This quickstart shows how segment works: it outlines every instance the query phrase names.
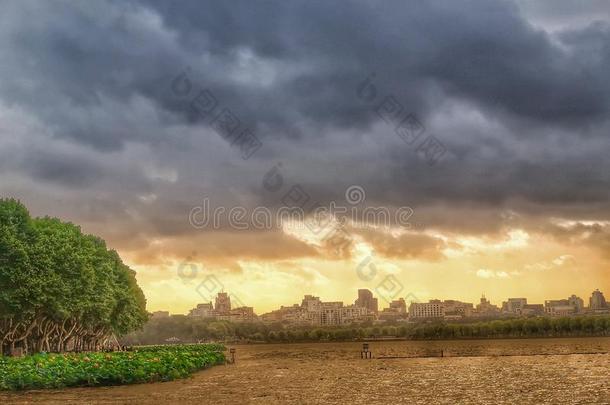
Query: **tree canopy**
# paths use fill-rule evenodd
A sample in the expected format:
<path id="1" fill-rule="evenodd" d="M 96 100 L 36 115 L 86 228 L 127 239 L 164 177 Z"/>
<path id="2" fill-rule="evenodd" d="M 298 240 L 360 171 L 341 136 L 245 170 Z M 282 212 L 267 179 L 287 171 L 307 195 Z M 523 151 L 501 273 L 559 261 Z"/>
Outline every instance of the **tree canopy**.
<path id="1" fill-rule="evenodd" d="M 78 226 L 52 218 L 32 218 L 24 205 L 13 199 L 0 199 L 0 348 L 2 353 L 16 347 L 22 347 L 26 352 L 49 351 L 63 351 L 70 348 L 85 349 L 102 343 L 113 335 L 122 335 L 141 327 L 147 319 L 145 298 L 135 279 L 135 272 L 123 263 L 116 251 L 108 249 L 104 241 L 98 237 L 84 234 Z"/>

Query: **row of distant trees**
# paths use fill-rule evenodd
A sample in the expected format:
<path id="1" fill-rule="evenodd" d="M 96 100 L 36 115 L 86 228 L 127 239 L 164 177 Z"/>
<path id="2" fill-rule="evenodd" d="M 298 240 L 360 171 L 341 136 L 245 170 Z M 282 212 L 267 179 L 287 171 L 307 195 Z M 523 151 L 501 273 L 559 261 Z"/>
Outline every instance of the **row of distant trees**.
<path id="1" fill-rule="evenodd" d="M 31 218 L 26 207 L 14 199 L 0 199 L 0 354 L 20 348 L 27 353 L 44 351 L 87 350 L 102 344 L 114 336 L 118 336 L 134 330 L 142 326 L 148 318 L 145 307 L 146 301 L 143 293 L 136 283 L 135 273 L 125 265 L 115 251 L 107 249 L 104 241 L 97 237 L 83 234 L 78 226 L 52 218 Z"/>
<path id="2" fill-rule="evenodd" d="M 419 325 L 412 330 L 411 336 L 415 339 L 479 338 L 526 337 L 550 337 L 573 336 L 600 336 L 610 335 L 610 316 L 578 316 L 574 317 L 567 317 L 551 318 L 547 317 L 525 318 L 517 318 L 468 324 L 459 324 L 447 323 Z"/>
<path id="3" fill-rule="evenodd" d="M 261 342 L 338 341 L 365 339 L 380 337 L 398 337 L 408 339 L 449 339 L 474 338 L 543 337 L 580 336 L 610 336 L 610 316 L 602 316 L 551 318 L 546 317 L 522 319 L 520 318 L 469 323 L 449 323 L 443 322 L 410 324 L 400 323 L 377 325 L 370 323 L 358 324 L 336 327 L 298 327 L 282 323 L 265 324 L 261 322 L 245 323 L 235 323 L 177 315 L 171 317 L 151 319 L 142 330 L 124 337 L 127 344 L 161 344 L 170 338 L 176 338 L 184 342 L 228 340 L 243 340 Z"/>

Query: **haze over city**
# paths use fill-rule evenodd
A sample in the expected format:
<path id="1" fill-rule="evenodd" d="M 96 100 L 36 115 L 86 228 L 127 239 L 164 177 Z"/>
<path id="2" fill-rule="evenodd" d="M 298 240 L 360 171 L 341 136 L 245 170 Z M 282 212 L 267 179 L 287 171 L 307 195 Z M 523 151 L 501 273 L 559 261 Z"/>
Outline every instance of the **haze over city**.
<path id="1" fill-rule="evenodd" d="M 607 2 L 590 1 L 585 8 L 578 2 L 471 1 L 467 7 L 457 2 L 354 2 L 339 8 L 331 2 L 213 2 L 203 7 L 134 1 L 119 2 L 5 2 L 0 17 L 0 196 L 20 199 L 35 216 L 54 216 L 80 225 L 84 232 L 101 236 L 136 273 L 149 309 L 185 313 L 203 300 L 200 286 L 209 276 L 218 282 L 211 289 L 228 291 L 261 313 L 299 301 L 306 293 L 351 303 L 358 288 L 377 289 L 389 277 L 401 287 L 395 298 L 413 295 L 422 301 L 441 297 L 477 303 L 482 293 L 498 305 L 508 297 L 526 297 L 532 302 L 590 295 L 595 288 L 610 291 L 610 160 L 608 63 L 610 59 Z M 292 219 L 274 227 L 255 226 L 251 214 L 260 206 L 274 214 L 289 203 L 302 204 L 307 217 L 315 206 L 328 206 L 333 202 L 350 210 L 383 207 L 391 219 L 380 224 L 377 217 L 349 217 L 325 229 L 342 230 L 339 244 Z M 204 200 L 213 208 L 243 207 L 243 221 L 222 217 L 217 226 L 201 226 Z M 401 209 L 410 214 L 399 220 L 395 214 Z"/>

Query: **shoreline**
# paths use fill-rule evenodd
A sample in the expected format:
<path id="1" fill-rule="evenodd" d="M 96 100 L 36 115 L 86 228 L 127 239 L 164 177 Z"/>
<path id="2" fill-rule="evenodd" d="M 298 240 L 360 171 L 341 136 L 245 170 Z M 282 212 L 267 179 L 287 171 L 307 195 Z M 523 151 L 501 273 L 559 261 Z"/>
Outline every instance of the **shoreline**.
<path id="1" fill-rule="evenodd" d="M 570 335 L 566 336 L 523 336 L 501 337 L 464 337 L 429 339 L 403 338 L 398 337 L 394 338 L 377 338 L 361 339 L 339 340 L 317 340 L 285 341 L 271 342 L 263 341 L 227 341 L 205 342 L 205 344 L 212 343 L 216 343 L 228 345 L 271 345 L 284 344 L 288 345 L 293 344 L 310 344 L 343 343 L 386 342 L 397 342 L 401 341 L 408 342 L 428 342 L 451 341 L 490 341 L 515 340 L 570 339 L 610 338 L 610 335 L 581 335 L 573 336 Z M 133 347 L 144 347 L 147 345 L 141 345 Z M 198 344 L 196 343 L 181 343 L 184 344 Z"/>

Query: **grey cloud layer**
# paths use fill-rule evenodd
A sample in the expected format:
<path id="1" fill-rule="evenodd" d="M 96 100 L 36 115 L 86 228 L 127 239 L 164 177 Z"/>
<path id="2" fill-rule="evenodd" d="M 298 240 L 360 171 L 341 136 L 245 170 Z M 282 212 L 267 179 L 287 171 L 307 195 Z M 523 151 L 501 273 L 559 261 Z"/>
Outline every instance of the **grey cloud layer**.
<path id="1" fill-rule="evenodd" d="M 0 19 L 0 101 L 5 122 L 0 128 L 1 191 L 34 200 L 36 184 L 53 185 L 72 206 L 55 210 L 95 222 L 98 207 L 111 207 L 122 224 L 147 223 L 152 233 L 173 235 L 186 231 L 188 207 L 207 195 L 220 204 L 277 204 L 280 196 L 262 192 L 261 177 L 276 162 L 283 162 L 288 183 L 303 185 L 316 201 L 340 200 L 347 185 L 364 185 L 370 204 L 452 207 L 496 211 L 514 203 L 544 216 L 547 208 L 570 215 L 577 208 L 580 216 L 610 217 L 606 209 L 610 179 L 608 128 L 610 89 L 606 71 L 610 57 L 610 24 L 593 19 L 609 15 L 606 3 L 584 4 L 577 25 L 571 27 L 566 13 L 553 12 L 554 2 L 538 2 L 537 8 L 507 1 L 364 2 L 280 1 L 185 2 L 147 1 L 68 2 L 6 1 Z M 188 112 L 187 103 L 170 93 L 169 82 L 188 65 L 192 82 L 210 89 L 222 105 L 228 107 L 264 142 L 264 148 L 246 163 L 204 122 Z M 374 112 L 373 106 L 392 94 L 448 147 L 446 158 L 435 167 L 428 167 Z M 356 88 L 373 71 L 378 95 L 373 105 L 357 97 Z M 30 190 L 18 185 L 20 175 L 31 179 Z M 434 225 L 435 215 L 428 215 L 424 221 Z M 540 29 L 552 23 L 553 33 Z"/>

